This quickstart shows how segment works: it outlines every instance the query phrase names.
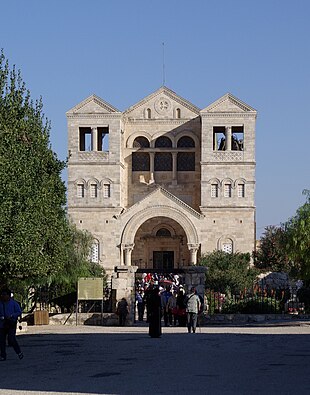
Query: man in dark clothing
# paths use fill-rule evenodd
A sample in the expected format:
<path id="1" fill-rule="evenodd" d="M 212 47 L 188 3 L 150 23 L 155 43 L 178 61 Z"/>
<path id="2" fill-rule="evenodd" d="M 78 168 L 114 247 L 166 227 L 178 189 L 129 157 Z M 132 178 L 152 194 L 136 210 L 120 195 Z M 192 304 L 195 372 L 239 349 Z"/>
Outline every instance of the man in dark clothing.
<path id="1" fill-rule="evenodd" d="M 117 312 L 119 316 L 119 324 L 120 326 L 124 326 L 126 321 L 126 317 L 127 317 L 129 311 L 128 306 L 127 300 L 123 297 L 118 303 L 117 308 Z"/>
<path id="2" fill-rule="evenodd" d="M 21 316 L 22 311 L 19 305 L 15 300 L 11 298 L 11 291 L 8 289 L 4 289 L 1 291 L 0 312 L 0 350 L 1 352 L 0 361 L 6 361 L 6 338 L 8 338 L 8 341 L 20 359 L 22 359 L 23 355 L 16 339 L 16 332 L 17 320 L 19 316 Z"/>
<path id="3" fill-rule="evenodd" d="M 159 294 L 159 289 L 156 287 L 150 291 L 150 294 L 147 300 L 148 305 L 149 321 L 149 333 L 150 337 L 154 338 L 158 338 L 162 335 L 161 328 L 161 298 Z"/>

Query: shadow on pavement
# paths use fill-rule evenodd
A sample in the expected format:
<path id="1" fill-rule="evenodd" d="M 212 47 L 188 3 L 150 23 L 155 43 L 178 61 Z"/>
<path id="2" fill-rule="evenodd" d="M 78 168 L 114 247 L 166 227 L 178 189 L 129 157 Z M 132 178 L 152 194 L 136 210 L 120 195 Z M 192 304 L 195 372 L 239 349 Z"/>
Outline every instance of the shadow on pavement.
<path id="1" fill-rule="evenodd" d="M 237 334 L 201 333 L 192 334 L 182 333 L 166 333 L 159 339 L 151 339 L 147 334 L 147 328 L 145 333 L 109 333 L 45 334 L 21 335 L 17 338 L 26 357 L 20 362 L 11 348 L 8 348 L 8 358 L 6 362 L 0 362 L 0 387 L 3 394 L 6 390 L 35 391 L 39 392 L 50 391 L 62 394 L 70 393 L 111 394 L 146 394 L 150 393 L 163 394 L 255 394 L 263 393 L 310 394 L 310 335 Z"/>

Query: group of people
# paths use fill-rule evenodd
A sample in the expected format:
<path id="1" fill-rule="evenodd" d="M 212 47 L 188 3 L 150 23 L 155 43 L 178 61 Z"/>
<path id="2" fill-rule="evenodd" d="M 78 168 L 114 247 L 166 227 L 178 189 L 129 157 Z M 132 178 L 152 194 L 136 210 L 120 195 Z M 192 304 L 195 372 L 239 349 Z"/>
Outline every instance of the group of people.
<path id="1" fill-rule="evenodd" d="M 161 337 L 161 322 L 163 317 L 165 326 L 179 325 L 180 326 L 187 326 L 188 333 L 196 333 L 197 319 L 202 307 L 203 302 L 198 295 L 196 290 L 193 286 L 187 296 L 182 285 L 177 292 L 169 286 L 164 288 L 160 287 L 156 284 L 149 284 L 144 290 L 141 286 L 136 289 L 136 295 L 135 299 L 138 312 L 138 320 L 143 321 L 146 309 L 146 322 L 149 323 L 149 335 L 152 337 Z M 129 313 L 129 307 L 127 299 L 123 298 L 118 302 L 117 309 L 117 313 L 119 317 L 119 326 L 125 326 L 126 318 Z"/>
<path id="2" fill-rule="evenodd" d="M 167 301 L 167 297 L 170 291 L 167 289 L 161 293 L 158 287 L 155 286 L 151 289 L 147 304 L 147 310 L 149 326 L 149 335 L 155 338 L 161 336 L 161 319 L 163 314 L 165 325 L 172 319 L 173 311 L 176 307 L 178 302 L 178 296 L 172 294 Z M 185 307 L 184 322 L 187 326 L 188 333 L 195 333 L 196 331 L 197 321 L 198 315 L 201 311 L 202 303 L 197 293 L 196 289 L 192 286 L 190 293 L 183 298 L 183 302 Z M 163 305 L 163 301 L 166 301 L 166 305 Z M 168 313 L 171 312 L 171 315 Z"/>

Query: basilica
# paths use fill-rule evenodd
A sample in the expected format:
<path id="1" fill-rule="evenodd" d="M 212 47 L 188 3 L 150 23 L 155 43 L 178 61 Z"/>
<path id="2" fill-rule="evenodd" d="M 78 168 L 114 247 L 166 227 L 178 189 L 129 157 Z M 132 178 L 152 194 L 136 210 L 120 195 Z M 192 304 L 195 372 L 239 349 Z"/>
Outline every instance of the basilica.
<path id="1" fill-rule="evenodd" d="M 66 113 L 68 124 L 68 215 L 78 228 L 88 230 L 94 237 L 90 260 L 101 264 L 109 276 L 113 274 L 115 267 L 135 267 L 141 270 L 171 271 L 198 265 L 200 257 L 204 254 L 216 250 L 230 252 L 252 252 L 255 247 L 255 136 L 256 110 L 229 93 L 202 109 L 197 107 L 167 87 L 163 86 L 123 112 L 96 95 L 89 96 Z"/>

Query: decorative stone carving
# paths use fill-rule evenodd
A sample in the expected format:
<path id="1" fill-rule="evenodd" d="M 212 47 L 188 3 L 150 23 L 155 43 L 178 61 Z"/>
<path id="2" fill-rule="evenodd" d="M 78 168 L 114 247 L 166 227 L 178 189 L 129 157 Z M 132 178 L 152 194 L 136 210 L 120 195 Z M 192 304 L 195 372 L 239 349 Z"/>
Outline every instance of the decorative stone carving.
<path id="1" fill-rule="evenodd" d="M 170 109 L 171 108 L 171 104 L 170 100 L 169 100 L 165 97 L 160 97 L 155 103 L 155 109 L 159 114 L 163 114 L 167 113 Z"/>

